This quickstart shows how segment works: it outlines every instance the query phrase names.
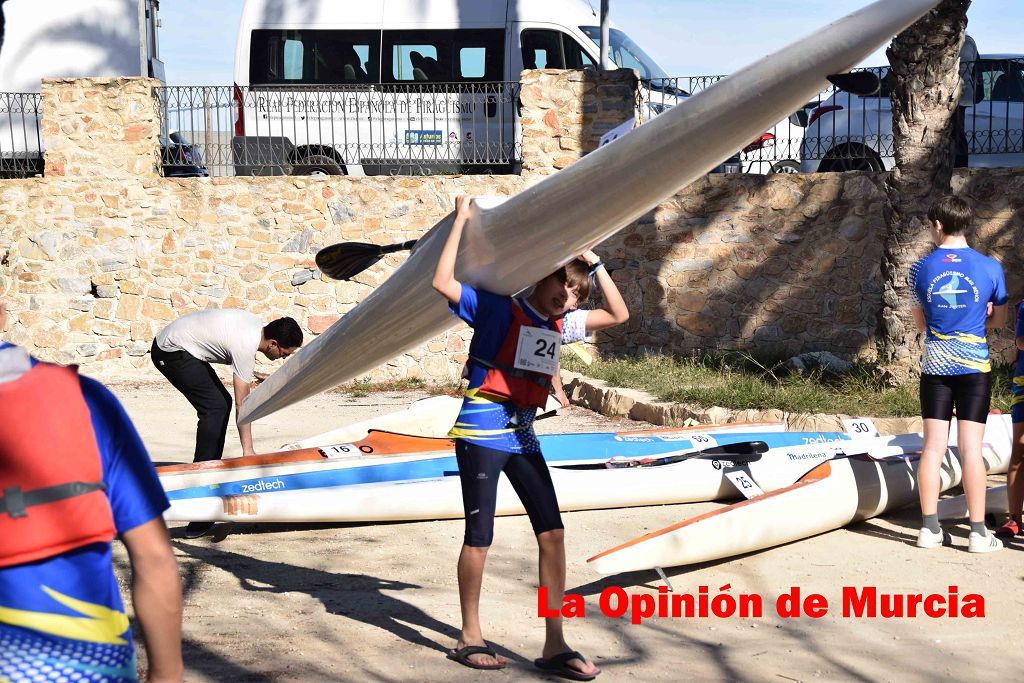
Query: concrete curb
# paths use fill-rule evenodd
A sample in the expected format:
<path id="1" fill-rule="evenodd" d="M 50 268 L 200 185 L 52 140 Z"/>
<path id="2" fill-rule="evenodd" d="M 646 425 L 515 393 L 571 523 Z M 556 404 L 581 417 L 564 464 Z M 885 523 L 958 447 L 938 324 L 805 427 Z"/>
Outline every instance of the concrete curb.
<path id="1" fill-rule="evenodd" d="M 685 426 L 688 421 L 704 424 L 715 424 L 737 422 L 785 422 L 790 431 L 844 431 L 842 420 L 853 416 L 846 415 L 791 413 L 780 410 L 732 410 L 722 407 L 704 408 L 686 404 L 666 402 L 642 390 L 611 387 L 605 382 L 562 369 L 562 377 L 566 392 L 572 403 L 609 416 L 619 416 L 656 425 L 673 426 Z M 920 432 L 923 428 L 921 417 L 906 418 L 871 418 L 882 435 Z"/>

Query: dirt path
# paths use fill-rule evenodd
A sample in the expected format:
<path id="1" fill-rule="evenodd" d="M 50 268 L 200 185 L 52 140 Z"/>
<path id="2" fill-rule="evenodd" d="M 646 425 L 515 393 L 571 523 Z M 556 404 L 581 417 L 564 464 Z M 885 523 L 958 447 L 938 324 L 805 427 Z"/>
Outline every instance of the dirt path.
<path id="1" fill-rule="evenodd" d="M 967 554 L 965 527 L 954 529 L 955 548 L 925 552 L 912 547 L 918 518 L 911 509 L 815 538 L 728 561 L 668 573 L 676 592 L 694 593 L 706 585 L 713 597 L 727 583 L 732 594 L 751 593 L 764 598 L 763 618 L 651 618 L 640 625 L 600 615 L 597 599 L 604 588 L 621 585 L 630 595 L 656 594 L 661 583 L 653 572 L 600 578 L 586 566 L 585 558 L 635 536 L 715 508 L 717 503 L 566 513 L 569 591 L 585 595 L 587 616 L 566 624 L 571 645 L 595 657 L 605 672 L 600 680 L 676 681 L 680 679 L 718 681 L 866 680 L 930 681 L 945 678 L 965 680 L 1016 680 L 1024 664 L 1024 654 L 1015 642 L 1024 611 L 1020 590 L 1024 544 L 990 557 Z M 462 521 L 362 525 L 226 526 L 212 538 L 175 541 L 185 589 L 185 652 L 188 681 L 457 681 L 543 679 L 531 665 L 543 642 L 543 624 L 537 616 L 535 543 L 526 517 L 498 518 L 485 581 L 482 614 L 486 637 L 513 661 L 507 672 L 480 674 L 444 659 L 460 625 L 454 566 L 462 536 Z M 254 425 L 257 451 L 275 450 L 283 443 L 403 406 L 420 395 L 405 392 L 353 398 L 340 394 L 323 394 Z M 164 384 L 112 386 L 139 427 L 155 461 L 189 461 L 194 437 L 194 414 L 181 396 Z M 985 618 L 843 618 L 841 588 L 873 586 L 881 593 L 945 593 L 955 584 L 961 596 L 975 592 L 985 597 Z M 782 619 L 775 614 L 775 598 L 793 586 L 825 596 L 831 609 L 823 618 Z M 546 432 L 643 427 L 576 408 L 541 425 Z M 228 455 L 238 454 L 237 438 L 229 432 Z M 125 578 L 123 549 L 117 550 L 121 579 Z"/>

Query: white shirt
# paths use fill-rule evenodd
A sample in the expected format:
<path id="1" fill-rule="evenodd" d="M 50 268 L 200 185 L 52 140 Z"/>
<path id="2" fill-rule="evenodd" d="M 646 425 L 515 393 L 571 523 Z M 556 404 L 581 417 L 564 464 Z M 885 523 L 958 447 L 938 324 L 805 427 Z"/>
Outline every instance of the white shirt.
<path id="1" fill-rule="evenodd" d="M 157 346 L 166 352 L 184 351 L 204 362 L 232 365 L 234 373 L 246 382 L 252 382 L 256 355 L 262 335 L 263 324 L 260 318 L 254 314 L 234 309 L 207 309 L 183 316 L 166 326 L 156 337 Z"/>
<path id="2" fill-rule="evenodd" d="M 970 35 L 966 35 L 960 53 L 960 74 L 963 85 L 959 106 L 964 107 L 975 106 L 975 95 L 974 80 L 977 68 L 976 63 L 980 57 L 974 40 Z"/>

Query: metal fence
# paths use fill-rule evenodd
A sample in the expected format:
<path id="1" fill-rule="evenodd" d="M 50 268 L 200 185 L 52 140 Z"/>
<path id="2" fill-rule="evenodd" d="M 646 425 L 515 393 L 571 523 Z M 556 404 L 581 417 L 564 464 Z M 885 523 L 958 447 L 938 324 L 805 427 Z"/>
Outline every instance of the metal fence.
<path id="1" fill-rule="evenodd" d="M 225 175 L 391 174 L 516 173 L 521 160 L 517 81 L 483 83 L 423 83 L 300 87 L 157 87 L 155 94 L 160 104 L 164 175 L 170 176 Z M 894 144 L 887 66 L 857 71 L 875 77 L 876 88 L 868 94 L 857 88 L 829 87 L 800 109 L 767 130 L 738 154 L 739 170 L 753 173 L 892 169 Z M 954 139 L 962 164 L 965 149 L 970 166 L 1024 167 L 1024 59 L 984 59 L 961 67 L 971 105 L 958 109 Z M 0 177 L 20 177 L 42 173 L 41 100 L 39 93 L 0 93 Z M 712 85 L 725 76 L 701 76 L 644 81 L 641 114 L 646 121 Z"/>
<path id="2" fill-rule="evenodd" d="M 847 89 L 831 86 L 791 115 L 767 130 L 740 153 L 743 171 L 759 173 L 805 171 L 877 170 L 890 169 L 895 165 L 888 66 L 854 70 L 863 76 L 874 76 L 875 89 L 868 95 L 858 88 Z M 961 164 L 968 163 L 972 166 L 1021 167 L 1024 163 L 1024 60 L 1014 59 L 984 59 L 963 65 L 962 72 L 971 105 L 959 109 L 955 118 L 954 145 Z M 717 82 L 722 77 L 694 77 L 653 81 L 644 93 L 649 115 L 654 115 Z M 864 86 L 862 77 L 856 84 Z"/>
<path id="3" fill-rule="evenodd" d="M 171 144 L 165 146 L 165 168 L 169 154 L 179 170 L 199 165 L 213 175 L 308 175 L 312 174 L 411 175 L 450 173 L 512 173 L 518 170 L 520 151 L 517 107 L 520 84 L 507 82 L 482 82 L 327 86 L 211 87 L 166 86 L 158 88 L 164 136 Z"/>
<path id="4" fill-rule="evenodd" d="M 0 93 L 0 177 L 24 177 L 42 173 L 43 165 L 40 127 L 41 109 L 41 96 L 37 93 L 5 93 Z"/>

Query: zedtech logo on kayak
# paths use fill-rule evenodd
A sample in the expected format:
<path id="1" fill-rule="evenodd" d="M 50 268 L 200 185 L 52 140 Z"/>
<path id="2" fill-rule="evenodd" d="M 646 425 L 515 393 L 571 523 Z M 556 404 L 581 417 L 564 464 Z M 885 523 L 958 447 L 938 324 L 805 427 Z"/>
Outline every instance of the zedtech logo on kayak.
<path id="1" fill-rule="evenodd" d="M 266 480 L 260 480 L 254 484 L 244 484 L 241 488 L 243 494 L 250 493 L 256 493 L 268 491 L 284 489 L 286 486 L 284 482 L 278 478 L 272 481 Z"/>
<path id="2" fill-rule="evenodd" d="M 764 617 L 765 601 L 761 595 L 742 593 L 733 596 L 730 584 L 725 584 L 713 596 L 708 586 L 699 586 L 696 593 L 670 593 L 666 586 L 659 586 L 657 595 L 649 593 L 630 593 L 618 586 L 607 586 L 598 597 L 598 609 L 603 616 L 614 619 L 628 618 L 631 623 L 637 625 L 650 618 L 712 618 L 725 619 L 738 617 L 745 619 Z M 874 586 L 843 586 L 839 605 L 835 607 L 842 618 L 985 618 L 985 599 L 981 594 L 967 593 L 961 596 L 958 586 L 949 586 L 946 593 L 884 593 Z M 824 595 L 816 593 L 803 594 L 801 587 L 790 587 L 773 601 L 774 613 L 781 618 L 824 618 L 834 607 Z M 564 595 L 560 609 L 549 608 L 547 588 L 542 586 L 538 590 L 538 617 L 585 618 L 587 607 L 583 595 L 570 593 Z"/>

